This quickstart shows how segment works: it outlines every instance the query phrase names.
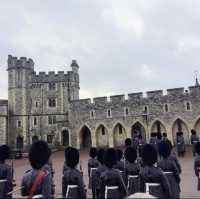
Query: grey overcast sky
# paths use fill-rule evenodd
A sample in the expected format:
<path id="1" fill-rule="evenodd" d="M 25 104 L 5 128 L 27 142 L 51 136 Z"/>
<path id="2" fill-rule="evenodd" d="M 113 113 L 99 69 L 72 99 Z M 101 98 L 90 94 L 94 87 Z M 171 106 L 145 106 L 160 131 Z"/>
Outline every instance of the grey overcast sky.
<path id="1" fill-rule="evenodd" d="M 0 98 L 7 98 L 7 74 L 6 67 L 7 55 L 30 57 L 35 61 L 35 71 L 51 71 L 68 70 L 72 59 L 77 59 L 80 66 L 80 75 L 81 85 L 80 96 L 82 98 L 120 94 L 125 94 L 135 92 L 180 87 L 186 87 L 194 84 L 194 70 L 200 70 L 200 0 L 194 0 L 119 0 L 20 0 L 0 0 L 0 63 L 1 67 L 0 80 Z"/>

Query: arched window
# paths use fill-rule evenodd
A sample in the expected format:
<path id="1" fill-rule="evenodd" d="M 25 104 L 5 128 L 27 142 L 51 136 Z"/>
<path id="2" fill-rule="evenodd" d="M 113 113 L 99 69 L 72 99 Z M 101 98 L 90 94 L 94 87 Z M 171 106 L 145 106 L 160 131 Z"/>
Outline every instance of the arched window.
<path id="1" fill-rule="evenodd" d="M 143 110 L 146 115 L 148 112 L 148 106 L 144 106 L 144 109 Z"/>
<path id="2" fill-rule="evenodd" d="M 92 110 L 90 112 L 90 119 L 94 119 L 95 117 L 95 112 L 96 111 Z"/>
<path id="3" fill-rule="evenodd" d="M 186 110 L 189 111 L 191 110 L 191 107 L 190 102 L 186 102 Z"/>
<path id="4" fill-rule="evenodd" d="M 169 109 L 168 104 L 165 104 L 164 107 L 165 112 L 169 112 Z"/>
<path id="5" fill-rule="evenodd" d="M 112 117 L 112 114 L 111 109 L 108 109 L 107 112 L 107 117 L 110 118 Z"/>
<path id="6" fill-rule="evenodd" d="M 129 108 L 126 107 L 124 110 L 125 116 L 128 116 L 129 114 Z"/>

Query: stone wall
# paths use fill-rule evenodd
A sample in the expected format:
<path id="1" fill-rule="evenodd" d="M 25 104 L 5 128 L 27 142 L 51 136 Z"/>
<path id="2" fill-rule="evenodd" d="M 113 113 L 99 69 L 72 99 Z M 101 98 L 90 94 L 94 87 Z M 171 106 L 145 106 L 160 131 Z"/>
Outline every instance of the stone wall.
<path id="1" fill-rule="evenodd" d="M 99 145 L 96 143 L 102 143 L 99 133 L 99 125 L 104 126 L 107 133 L 108 131 L 109 145 L 111 146 L 115 145 L 115 142 L 119 142 L 124 135 L 127 137 L 131 137 L 132 127 L 135 123 L 139 122 L 145 131 L 147 140 L 150 138 L 150 132 L 153 132 L 157 130 L 156 121 L 159 121 L 161 132 L 167 132 L 169 138 L 174 142 L 175 135 L 178 130 L 178 119 L 181 126 L 187 143 L 189 143 L 190 130 L 195 127 L 200 137 L 200 126 L 199 122 L 200 114 L 200 87 L 196 87 L 189 87 L 188 91 L 183 88 L 168 89 L 166 95 L 164 95 L 162 90 L 147 92 L 145 98 L 143 93 L 136 93 L 128 94 L 128 98 L 126 101 L 124 95 L 111 96 L 109 101 L 107 97 L 94 98 L 92 103 L 91 99 L 76 100 L 71 103 L 70 108 L 70 120 L 72 127 L 72 134 L 74 137 L 74 145 L 80 148 L 80 143 L 82 142 L 80 133 L 83 126 L 87 126 L 91 133 L 92 145 L 94 146 Z M 117 133 L 115 129 L 118 124 L 120 124 L 125 132 L 124 132 L 116 137 Z M 108 110 L 111 110 L 111 117 L 108 117 Z M 147 113 L 144 112 L 146 105 Z M 190 110 L 187 110 L 187 105 L 189 106 Z M 128 109 L 128 116 L 126 113 L 126 109 Z"/>
<path id="2" fill-rule="evenodd" d="M 8 101 L 6 100 L 0 100 L 0 145 L 5 144 L 7 144 L 7 124 L 8 108 Z"/>

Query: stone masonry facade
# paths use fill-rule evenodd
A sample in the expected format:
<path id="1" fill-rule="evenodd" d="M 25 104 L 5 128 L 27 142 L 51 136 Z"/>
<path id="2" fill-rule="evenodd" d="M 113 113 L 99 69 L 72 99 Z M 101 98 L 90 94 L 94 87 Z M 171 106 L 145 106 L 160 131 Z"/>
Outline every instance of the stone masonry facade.
<path id="1" fill-rule="evenodd" d="M 138 131 L 142 133 L 143 137 L 148 141 L 151 132 L 166 132 L 170 140 L 174 142 L 177 131 L 183 131 L 186 142 L 189 144 L 190 130 L 195 128 L 200 137 L 200 87 L 197 81 L 195 86 L 191 86 L 187 89 L 181 88 L 168 89 L 166 94 L 164 95 L 162 90 L 150 91 L 146 93 L 136 93 L 128 94 L 128 99 L 123 95 L 112 96 L 108 97 L 100 97 L 92 99 L 79 99 L 79 67 L 75 59 L 71 65 L 72 70 L 66 73 L 62 71 L 57 73 L 53 72 L 45 73 L 40 71 L 38 75 L 34 70 L 34 63 L 32 59 L 28 59 L 24 57 L 19 58 L 8 55 L 8 101 L 4 100 L 4 103 L 0 104 L 0 113 L 7 117 L 0 117 L 2 121 L 0 124 L 0 138 L 13 147 L 24 149 L 33 142 L 38 139 L 44 139 L 50 144 L 67 146 L 69 145 L 81 148 L 93 146 L 102 147 L 114 146 L 118 147 L 123 145 L 125 138 L 133 136 L 134 132 Z"/>

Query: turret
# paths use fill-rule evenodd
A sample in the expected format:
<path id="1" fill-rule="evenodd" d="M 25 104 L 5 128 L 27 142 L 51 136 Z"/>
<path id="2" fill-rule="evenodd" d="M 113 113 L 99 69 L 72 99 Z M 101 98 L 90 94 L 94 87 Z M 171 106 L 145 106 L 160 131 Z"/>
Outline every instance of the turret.
<path id="1" fill-rule="evenodd" d="M 79 71 L 79 65 L 78 65 L 76 60 L 72 60 L 72 65 L 71 63 L 72 70 L 74 73 L 78 73 Z"/>
<path id="2" fill-rule="evenodd" d="M 9 119 L 9 141 L 8 139 L 9 144 L 13 147 L 19 147 L 23 149 L 28 143 L 27 137 L 28 127 L 28 118 L 23 115 L 27 115 L 29 114 L 29 110 L 28 103 L 30 97 L 29 92 L 29 83 L 30 77 L 34 72 L 34 63 L 32 59 L 28 59 L 25 57 L 21 57 L 19 58 L 11 56 L 13 55 L 8 55 L 8 62 L 7 60 L 8 66 L 7 70 L 8 72 L 8 110 L 11 117 Z M 19 140 L 20 142 L 22 144 L 19 144 Z"/>

